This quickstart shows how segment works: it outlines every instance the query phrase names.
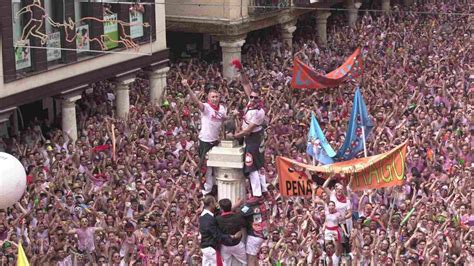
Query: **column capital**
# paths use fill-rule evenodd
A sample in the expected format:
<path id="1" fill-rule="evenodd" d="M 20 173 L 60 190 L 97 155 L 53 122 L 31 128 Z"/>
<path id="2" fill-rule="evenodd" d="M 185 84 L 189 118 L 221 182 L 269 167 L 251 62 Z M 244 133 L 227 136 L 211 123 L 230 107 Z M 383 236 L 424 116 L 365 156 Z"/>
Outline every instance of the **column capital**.
<path id="1" fill-rule="evenodd" d="M 135 77 L 123 77 L 125 78 L 117 79 L 116 82 L 115 90 L 129 90 L 129 85 L 135 81 Z"/>
<path id="2" fill-rule="evenodd" d="M 83 97 L 80 95 L 69 96 L 71 95 L 67 96 L 65 96 L 61 97 L 62 103 L 65 104 L 75 104 L 76 101 L 81 99 Z"/>
<path id="3" fill-rule="evenodd" d="M 59 97 L 63 102 L 67 101 L 74 102 L 80 99 L 81 99 L 83 91 L 90 87 L 89 86 L 88 84 L 83 84 L 85 85 L 78 86 L 68 90 L 64 91 L 63 90 L 59 96 Z"/>
<path id="4" fill-rule="evenodd" d="M 2 123 L 8 121 L 10 117 L 17 108 L 18 107 L 9 107 L 11 108 L 4 109 L 0 111 L 0 123 Z"/>
<path id="5" fill-rule="evenodd" d="M 280 26 L 282 30 L 294 32 L 292 31 L 296 30 L 296 28 L 297 20 L 293 20 L 283 23 L 281 23 Z"/>
<path id="6" fill-rule="evenodd" d="M 236 35 L 212 35 L 212 38 L 220 42 L 220 43 L 224 42 L 229 43 L 238 42 L 246 39 L 246 34 L 240 34 Z"/>
<path id="7" fill-rule="evenodd" d="M 148 72 L 150 80 L 151 79 L 160 79 L 164 77 L 166 77 L 167 74 L 170 69 L 169 67 L 163 67 L 165 68 L 156 69 L 158 70 L 153 70 Z"/>
<path id="8" fill-rule="evenodd" d="M 223 49 L 241 49 L 241 48 L 245 42 L 245 39 L 240 39 L 242 40 L 233 40 L 223 41 L 219 41 L 220 45 Z"/>
<path id="9" fill-rule="evenodd" d="M 286 26 L 282 26 L 283 33 L 286 33 L 293 34 L 294 30 L 295 32 L 297 28 L 296 26 L 288 26 L 284 25 Z"/>
<path id="10" fill-rule="evenodd" d="M 327 19 L 331 14 L 331 12 L 327 11 L 317 11 L 316 14 L 316 19 L 318 23 L 327 23 Z"/>
<path id="11" fill-rule="evenodd" d="M 346 0 L 344 4 L 344 6 L 348 9 L 353 9 L 357 10 L 361 7 L 362 3 L 360 1 L 354 0 Z"/>

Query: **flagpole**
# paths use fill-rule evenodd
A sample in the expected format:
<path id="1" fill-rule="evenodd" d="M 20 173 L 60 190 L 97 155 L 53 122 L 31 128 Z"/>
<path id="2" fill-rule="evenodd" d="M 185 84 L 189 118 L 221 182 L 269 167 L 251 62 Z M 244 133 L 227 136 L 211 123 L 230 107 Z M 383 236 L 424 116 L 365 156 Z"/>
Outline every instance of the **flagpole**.
<path id="1" fill-rule="evenodd" d="M 362 108 L 361 101 L 359 101 L 359 115 L 361 120 L 362 130 L 363 143 L 364 153 L 364 157 L 368 157 L 367 152 L 366 142 L 365 131 L 365 126 L 363 125 L 362 116 L 362 111 L 361 113 Z M 358 66 L 360 67 L 362 72 L 361 75 L 361 89 L 364 85 L 364 81 L 365 81 L 364 77 L 365 77 L 364 73 L 363 68 L 363 63 L 362 64 L 362 66 Z M 362 49 L 361 53 L 362 61 L 363 62 L 365 61 L 364 51 Z M 360 94 L 362 100 L 362 93 L 360 90 Z"/>
<path id="2" fill-rule="evenodd" d="M 364 157 L 365 157 L 369 156 L 367 154 L 367 150 L 365 138 L 365 128 L 362 124 L 362 131 L 363 143 L 364 153 Z"/>

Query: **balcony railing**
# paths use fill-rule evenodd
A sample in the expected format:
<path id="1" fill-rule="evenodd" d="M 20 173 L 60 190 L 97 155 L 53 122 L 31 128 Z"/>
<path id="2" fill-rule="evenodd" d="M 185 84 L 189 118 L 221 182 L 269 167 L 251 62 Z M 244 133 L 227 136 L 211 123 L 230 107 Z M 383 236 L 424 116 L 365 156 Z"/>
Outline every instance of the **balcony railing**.
<path id="1" fill-rule="evenodd" d="M 291 6 L 291 1 L 293 0 L 250 0 L 249 3 L 249 15 L 256 15 L 265 14 L 278 11 L 292 7 Z"/>

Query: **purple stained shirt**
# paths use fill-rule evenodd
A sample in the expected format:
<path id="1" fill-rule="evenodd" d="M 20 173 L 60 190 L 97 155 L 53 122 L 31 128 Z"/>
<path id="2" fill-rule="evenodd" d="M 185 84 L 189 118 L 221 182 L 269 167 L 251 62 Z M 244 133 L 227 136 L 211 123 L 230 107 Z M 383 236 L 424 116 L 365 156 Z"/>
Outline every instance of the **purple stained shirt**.
<path id="1" fill-rule="evenodd" d="M 94 237 L 94 232 L 98 229 L 94 227 L 89 227 L 85 229 L 81 228 L 76 229 L 75 232 L 77 234 L 78 240 L 78 246 L 79 250 L 83 251 L 87 250 L 88 251 L 93 251 L 95 250 Z"/>

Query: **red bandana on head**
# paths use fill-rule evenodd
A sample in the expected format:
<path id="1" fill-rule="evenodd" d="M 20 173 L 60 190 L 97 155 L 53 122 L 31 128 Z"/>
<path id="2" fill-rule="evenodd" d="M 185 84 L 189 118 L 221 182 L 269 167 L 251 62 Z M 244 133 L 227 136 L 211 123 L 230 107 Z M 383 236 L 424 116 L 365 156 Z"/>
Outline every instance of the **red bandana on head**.
<path id="1" fill-rule="evenodd" d="M 213 109 L 218 112 L 219 110 L 219 104 L 217 105 L 212 104 L 211 101 L 208 101 L 209 106 Z"/>

